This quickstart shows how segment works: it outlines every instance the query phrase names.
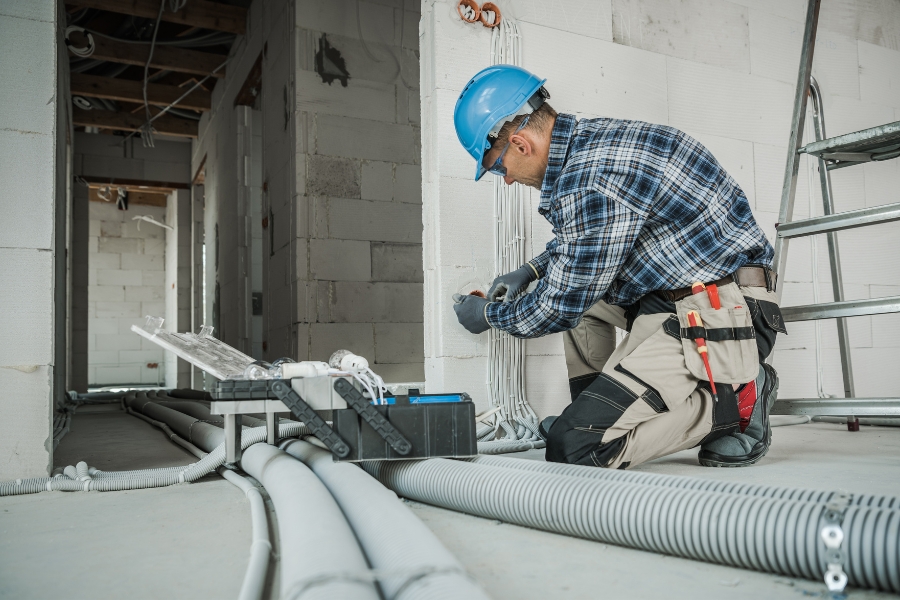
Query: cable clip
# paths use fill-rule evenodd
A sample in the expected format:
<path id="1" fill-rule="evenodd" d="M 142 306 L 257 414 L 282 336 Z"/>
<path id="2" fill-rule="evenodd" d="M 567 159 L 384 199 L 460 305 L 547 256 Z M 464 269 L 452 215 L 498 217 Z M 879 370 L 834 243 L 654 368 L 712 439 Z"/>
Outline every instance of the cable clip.
<path id="1" fill-rule="evenodd" d="M 825 584 L 830 592 L 842 593 L 848 582 L 848 577 L 843 568 L 844 560 L 844 555 L 840 548 L 845 537 L 841 526 L 844 516 L 852 498 L 851 494 L 844 492 L 834 494 L 828 503 L 823 517 L 825 522 L 821 530 L 820 535 L 826 547 L 825 559 L 827 567 L 824 577 Z"/>

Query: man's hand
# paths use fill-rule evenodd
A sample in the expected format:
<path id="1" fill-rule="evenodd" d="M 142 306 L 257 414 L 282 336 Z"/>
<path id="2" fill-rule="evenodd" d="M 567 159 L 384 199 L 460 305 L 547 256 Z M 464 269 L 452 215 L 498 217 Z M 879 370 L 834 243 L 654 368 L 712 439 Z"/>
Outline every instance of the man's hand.
<path id="1" fill-rule="evenodd" d="M 453 298 L 455 303 L 453 308 L 461 325 L 467 329 L 470 333 L 479 334 L 491 328 L 487 321 L 485 315 L 485 308 L 488 303 L 486 299 L 476 296 L 470 295 L 454 294 Z"/>
<path id="2" fill-rule="evenodd" d="M 526 289 L 529 284 L 537 278 L 530 265 L 525 265 L 514 271 L 498 277 L 494 281 L 488 293 L 487 298 L 492 302 L 497 301 L 503 296 L 505 302 L 510 302 L 522 292 Z"/>

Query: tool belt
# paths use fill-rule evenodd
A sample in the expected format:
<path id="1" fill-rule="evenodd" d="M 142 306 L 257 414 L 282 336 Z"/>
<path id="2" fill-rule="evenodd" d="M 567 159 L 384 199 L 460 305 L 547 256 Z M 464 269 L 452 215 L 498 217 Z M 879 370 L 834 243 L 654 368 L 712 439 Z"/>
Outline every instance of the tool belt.
<path id="1" fill-rule="evenodd" d="M 734 274 L 726 276 L 713 282 L 704 283 L 708 285 L 724 286 L 733 282 L 742 287 L 764 287 L 769 291 L 774 291 L 776 287 L 777 273 L 769 267 L 754 265 L 747 265 L 738 269 Z M 692 294 L 691 286 L 674 290 L 664 290 L 655 293 L 670 302 L 676 302 Z"/>

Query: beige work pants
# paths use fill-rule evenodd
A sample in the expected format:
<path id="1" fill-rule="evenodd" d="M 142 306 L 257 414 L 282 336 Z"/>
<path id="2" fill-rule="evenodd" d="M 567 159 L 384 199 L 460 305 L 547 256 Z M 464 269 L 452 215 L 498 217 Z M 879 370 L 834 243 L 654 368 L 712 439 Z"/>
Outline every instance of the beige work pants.
<path id="1" fill-rule="evenodd" d="M 766 326 L 760 315 L 760 301 L 767 304 L 768 313 L 777 312 L 776 294 L 760 287 L 739 287 L 734 283 L 719 287 L 722 309 L 713 312 L 705 295 L 691 296 L 674 303 L 675 313 L 646 314 L 637 317 L 630 332 L 619 346 L 615 347 L 615 326 L 625 328 L 624 309 L 599 302 L 585 314 L 580 325 L 565 334 L 565 350 L 574 400 L 551 426 L 548 437 L 547 460 L 614 468 L 625 468 L 698 445 L 706 439 L 734 429 L 737 423 L 737 403 L 731 384 L 748 382 L 758 375 L 757 329 Z M 734 339 L 708 342 L 711 365 L 719 396 L 719 404 L 713 402 L 702 361 L 692 338 L 683 330 L 690 326 L 686 315 L 691 309 L 699 312 L 711 337 L 731 335 Z M 774 334 L 767 331 L 767 336 L 774 341 Z"/>

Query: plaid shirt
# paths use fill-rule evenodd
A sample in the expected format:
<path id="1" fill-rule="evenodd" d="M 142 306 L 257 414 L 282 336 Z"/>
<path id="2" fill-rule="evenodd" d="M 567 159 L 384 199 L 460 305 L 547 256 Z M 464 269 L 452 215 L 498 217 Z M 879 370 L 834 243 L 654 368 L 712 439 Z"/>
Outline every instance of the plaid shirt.
<path id="1" fill-rule="evenodd" d="M 612 305 L 627 306 L 651 291 L 684 288 L 696 281 L 713 281 L 732 273 L 747 263 L 771 264 L 774 251 L 757 224 L 743 191 L 705 147 L 679 130 L 661 125 L 605 118 L 577 121 L 573 115 L 560 114 L 553 129 L 547 170 L 542 185 L 539 212 L 553 225 L 554 238 L 543 253 L 528 262 L 541 277 L 535 289 L 510 303 L 489 303 L 484 313 L 490 325 L 518 337 L 531 338 L 571 329 L 579 323 L 584 312 L 601 299 Z"/>

